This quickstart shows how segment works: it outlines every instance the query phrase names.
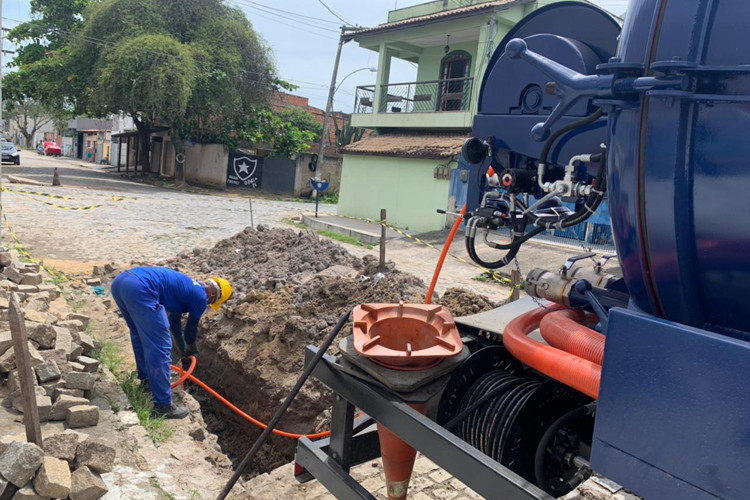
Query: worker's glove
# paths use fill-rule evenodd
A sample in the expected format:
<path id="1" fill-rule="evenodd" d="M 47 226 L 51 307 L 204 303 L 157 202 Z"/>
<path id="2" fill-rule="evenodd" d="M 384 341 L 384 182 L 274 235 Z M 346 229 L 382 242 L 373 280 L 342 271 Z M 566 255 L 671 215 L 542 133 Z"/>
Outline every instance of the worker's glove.
<path id="1" fill-rule="evenodd" d="M 197 359 L 198 353 L 197 344 L 186 344 L 186 348 L 183 352 L 183 356 L 182 363 L 183 369 L 187 370 L 190 366 L 192 361 L 190 357 L 193 356 Z"/>

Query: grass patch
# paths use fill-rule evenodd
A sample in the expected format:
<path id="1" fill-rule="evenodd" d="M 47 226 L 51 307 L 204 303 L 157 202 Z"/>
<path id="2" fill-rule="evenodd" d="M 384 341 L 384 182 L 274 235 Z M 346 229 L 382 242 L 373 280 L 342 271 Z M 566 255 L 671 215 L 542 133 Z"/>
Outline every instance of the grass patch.
<path id="1" fill-rule="evenodd" d="M 136 375 L 135 371 L 118 378 L 122 388 L 133 406 L 141 424 L 147 432 L 152 441 L 157 445 L 166 441 L 171 437 L 174 431 L 173 427 L 167 423 L 164 417 L 158 418 L 153 418 L 151 414 L 153 407 L 151 396 L 142 389 Z"/>
<path id="2" fill-rule="evenodd" d="M 337 193 L 333 193 L 329 194 L 326 194 L 322 196 L 319 197 L 319 203 L 324 204 L 338 204 L 339 202 L 339 194 Z M 314 202 L 314 199 L 310 200 Z"/>
<path id="3" fill-rule="evenodd" d="M 476 276 L 471 279 L 477 281 L 482 282 L 494 282 L 495 280 L 487 273 L 483 273 L 481 274 Z"/>
<path id="4" fill-rule="evenodd" d="M 46 283 L 53 284 L 58 288 L 62 290 L 65 281 L 63 277 L 59 275 L 55 274 L 50 274 L 50 278 L 45 280 Z"/>
<path id="5" fill-rule="evenodd" d="M 325 230 L 318 230 L 316 233 L 322 236 L 330 238 L 339 242 L 353 245 L 363 247 L 371 250 L 374 246 L 364 243 L 356 238 Z"/>
<path id="6" fill-rule="evenodd" d="M 151 414 L 153 407 L 152 397 L 141 388 L 136 372 L 126 370 L 124 366 L 125 358 L 121 353 L 119 345 L 110 340 L 99 340 L 101 346 L 92 353 L 94 358 L 98 360 L 112 372 L 132 405 L 142 425 L 155 445 L 165 442 L 173 435 L 174 428 L 166 422 L 165 418 L 153 418 Z M 113 411 L 117 412 L 122 409 L 113 407 Z"/>
<path id="7" fill-rule="evenodd" d="M 101 364 L 107 367 L 112 373 L 116 375 L 124 372 L 123 366 L 124 360 L 119 347 L 116 343 L 110 340 L 98 340 L 100 345 L 101 346 L 93 351 L 92 355 L 95 359 L 99 360 Z"/>
<path id="8" fill-rule="evenodd" d="M 86 300 L 84 299 L 80 299 L 71 304 L 71 309 L 73 313 L 78 313 L 86 304 Z"/>
<path id="9" fill-rule="evenodd" d="M 300 229 L 308 229 L 308 227 L 305 223 L 296 222 L 288 218 L 283 218 L 282 221 L 286 224 L 287 224 L 291 225 Z"/>
<path id="10" fill-rule="evenodd" d="M 148 480 L 151 486 L 159 491 L 159 498 L 165 500 L 176 500 L 177 496 L 164 490 L 161 486 L 158 481 L 155 477 L 152 477 Z M 198 490 L 193 490 L 196 491 Z"/>

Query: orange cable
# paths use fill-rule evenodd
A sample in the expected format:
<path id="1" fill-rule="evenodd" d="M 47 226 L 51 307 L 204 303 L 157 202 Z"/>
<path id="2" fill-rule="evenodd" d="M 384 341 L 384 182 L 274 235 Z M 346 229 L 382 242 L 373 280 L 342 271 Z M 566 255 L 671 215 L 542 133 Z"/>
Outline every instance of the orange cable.
<path id="1" fill-rule="evenodd" d="M 193 372 L 196 366 L 197 360 L 196 356 L 188 356 L 191 360 L 190 366 L 186 372 L 183 371 L 181 376 L 175 383 L 171 384 L 171 388 L 174 388 L 183 384 Z M 173 365 L 172 368 L 176 368 Z"/>
<path id="2" fill-rule="evenodd" d="M 438 261 L 436 267 L 432 280 L 425 299 L 425 304 L 430 304 L 433 293 L 444 262 L 456 233 L 458 230 L 467 208 L 466 204 L 464 204 L 448 236 Z"/>
<path id="3" fill-rule="evenodd" d="M 170 365 L 173 370 L 181 374 L 181 379 L 171 386 L 179 385 L 187 379 L 190 379 L 203 389 L 216 398 L 236 413 L 257 426 L 265 429 L 267 425 L 259 421 L 241 410 L 223 397 L 203 382 L 191 374 L 192 371 L 195 367 L 196 362 L 194 356 L 188 371 L 174 365 Z M 288 438 L 297 439 L 304 437 L 311 439 L 318 439 L 330 436 L 331 430 L 313 434 L 301 434 L 291 433 L 276 429 L 272 429 L 272 433 Z"/>

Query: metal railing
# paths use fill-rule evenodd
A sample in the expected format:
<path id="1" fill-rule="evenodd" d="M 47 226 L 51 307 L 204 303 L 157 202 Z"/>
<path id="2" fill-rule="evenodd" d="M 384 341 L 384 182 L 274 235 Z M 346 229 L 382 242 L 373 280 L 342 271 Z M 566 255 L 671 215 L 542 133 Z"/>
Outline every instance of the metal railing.
<path id="1" fill-rule="evenodd" d="M 381 97 L 377 112 L 382 113 L 444 112 L 455 111 L 465 111 L 470 109 L 474 78 L 465 78 L 389 84 L 381 87 Z M 372 85 L 357 87 L 355 100 L 354 113 L 365 114 L 374 112 L 376 87 Z"/>

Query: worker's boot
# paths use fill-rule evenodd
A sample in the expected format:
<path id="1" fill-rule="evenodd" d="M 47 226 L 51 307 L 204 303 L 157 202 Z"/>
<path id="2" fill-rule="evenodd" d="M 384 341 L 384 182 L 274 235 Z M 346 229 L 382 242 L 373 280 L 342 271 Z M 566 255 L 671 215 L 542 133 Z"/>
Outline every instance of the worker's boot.
<path id="1" fill-rule="evenodd" d="M 142 381 L 141 379 L 140 387 L 145 394 L 149 394 L 150 395 L 152 394 L 152 390 L 149 382 L 148 379 L 143 379 Z"/>
<path id="2" fill-rule="evenodd" d="M 155 418 L 159 418 L 164 417 L 168 419 L 181 419 L 186 417 L 189 415 L 189 411 L 187 407 L 183 406 L 178 406 L 173 403 L 169 405 L 161 405 L 155 404 L 151 415 Z"/>

